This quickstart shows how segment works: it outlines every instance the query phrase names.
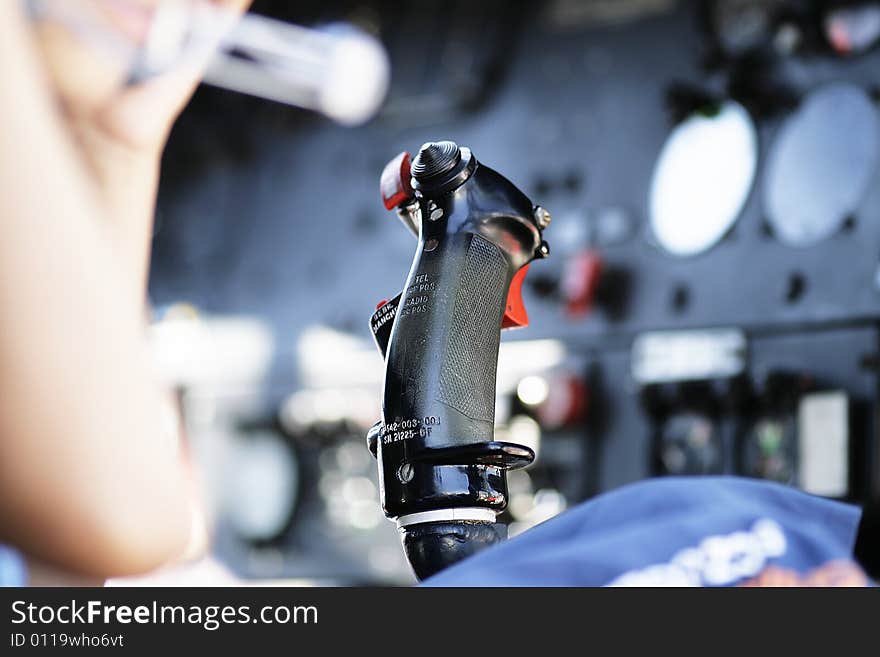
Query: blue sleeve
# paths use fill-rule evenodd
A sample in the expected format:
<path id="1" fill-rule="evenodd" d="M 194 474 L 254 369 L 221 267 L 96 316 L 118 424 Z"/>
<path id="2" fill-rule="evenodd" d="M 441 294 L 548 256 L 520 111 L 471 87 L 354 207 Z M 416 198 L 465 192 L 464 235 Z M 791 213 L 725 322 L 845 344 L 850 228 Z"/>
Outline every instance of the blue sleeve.
<path id="1" fill-rule="evenodd" d="M 425 581 L 428 586 L 558 586 L 651 585 L 672 586 L 779 585 L 868 584 L 863 572 L 852 561 L 852 550 L 860 515 L 859 508 L 806 494 L 783 485 L 732 477 L 659 478 L 633 484 L 595 498 L 500 545 L 491 548 Z"/>
<path id="2" fill-rule="evenodd" d="M 27 569 L 23 558 L 18 552 L 7 546 L 0 544 L 0 586 L 5 587 L 21 587 L 27 585 Z"/>

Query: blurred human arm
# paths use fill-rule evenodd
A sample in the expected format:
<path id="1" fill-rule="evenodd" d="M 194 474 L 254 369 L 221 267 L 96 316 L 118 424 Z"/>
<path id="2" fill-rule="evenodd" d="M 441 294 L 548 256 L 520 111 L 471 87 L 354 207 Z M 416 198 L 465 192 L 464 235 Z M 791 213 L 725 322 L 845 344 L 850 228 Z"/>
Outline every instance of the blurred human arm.
<path id="1" fill-rule="evenodd" d="M 59 28 L 45 27 L 35 41 L 17 2 L 1 2 L 0 7 L 0 75 L 4 96 L 0 109 L 0 451 L 0 538 L 46 562 L 75 572 L 103 577 L 147 571 L 181 554 L 190 536 L 192 508 L 184 469 L 163 411 L 163 393 L 155 382 L 145 341 L 144 294 L 159 159 L 170 125 L 198 81 L 198 71 L 180 71 L 121 92 L 110 71 L 88 71 L 91 61 Z"/>

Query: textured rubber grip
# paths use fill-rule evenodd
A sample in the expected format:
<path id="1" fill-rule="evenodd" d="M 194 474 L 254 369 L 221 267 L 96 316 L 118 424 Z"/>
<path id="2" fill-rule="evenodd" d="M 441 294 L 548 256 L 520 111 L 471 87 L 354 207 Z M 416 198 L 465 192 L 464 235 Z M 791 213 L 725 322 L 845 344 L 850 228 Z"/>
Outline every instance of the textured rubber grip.
<path id="1" fill-rule="evenodd" d="M 500 333 L 515 272 L 521 271 L 539 249 L 541 238 L 531 201 L 502 176 L 470 159 L 471 166 L 453 174 L 463 176 L 455 189 L 434 189 L 424 175 L 417 193 L 421 220 L 418 245 L 398 305 L 377 313 L 371 326 L 385 357 L 381 426 L 369 434 L 379 463 L 381 504 L 387 517 L 396 518 L 426 511 L 478 507 L 501 513 L 508 503 L 507 470 L 531 463 L 535 453 L 523 446 L 495 440 L 495 396 Z M 467 555 L 470 545 L 487 542 L 467 528 L 449 527 L 412 541 L 407 549 L 413 561 L 436 560 L 433 548 Z M 410 548 L 426 553 L 417 560 Z M 519 314 L 517 325 L 525 322 L 524 312 Z"/>
<path id="2" fill-rule="evenodd" d="M 508 263 L 498 247 L 479 235 L 473 235 L 465 260 L 460 286 L 457 291 L 439 379 L 439 401 L 476 420 L 492 422 L 494 417 L 496 378 L 501 325 L 505 304 Z"/>

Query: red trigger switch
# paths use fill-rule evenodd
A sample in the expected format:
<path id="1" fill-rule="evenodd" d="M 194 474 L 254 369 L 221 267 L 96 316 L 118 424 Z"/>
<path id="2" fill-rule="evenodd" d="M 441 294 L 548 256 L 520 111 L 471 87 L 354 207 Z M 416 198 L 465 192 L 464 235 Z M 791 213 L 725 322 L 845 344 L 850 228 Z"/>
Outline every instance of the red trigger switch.
<path id="1" fill-rule="evenodd" d="M 510 285 L 501 327 L 503 329 L 524 327 L 528 325 L 528 315 L 522 297 L 522 285 L 529 267 L 527 264 L 517 271 L 512 280 Z"/>
<path id="2" fill-rule="evenodd" d="M 410 153 L 402 152 L 389 162 L 383 170 L 380 180 L 380 190 L 385 209 L 391 210 L 409 201 L 414 195 L 411 183 L 410 163 Z"/>

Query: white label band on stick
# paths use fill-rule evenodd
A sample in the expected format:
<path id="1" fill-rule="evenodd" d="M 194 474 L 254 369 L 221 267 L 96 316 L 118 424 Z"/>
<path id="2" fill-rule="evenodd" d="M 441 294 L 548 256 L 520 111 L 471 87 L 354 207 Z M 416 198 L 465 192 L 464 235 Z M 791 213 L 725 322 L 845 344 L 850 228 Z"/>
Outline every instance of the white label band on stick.
<path id="1" fill-rule="evenodd" d="M 432 522 L 460 521 L 496 522 L 496 512 L 488 508 L 476 507 L 463 507 L 433 510 L 409 514 L 396 518 L 398 528 L 403 528 L 411 525 Z"/>

